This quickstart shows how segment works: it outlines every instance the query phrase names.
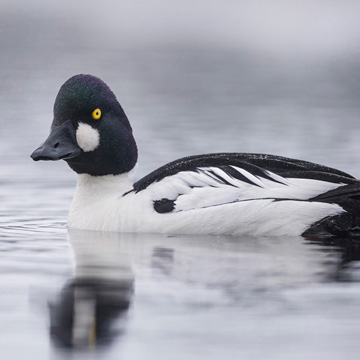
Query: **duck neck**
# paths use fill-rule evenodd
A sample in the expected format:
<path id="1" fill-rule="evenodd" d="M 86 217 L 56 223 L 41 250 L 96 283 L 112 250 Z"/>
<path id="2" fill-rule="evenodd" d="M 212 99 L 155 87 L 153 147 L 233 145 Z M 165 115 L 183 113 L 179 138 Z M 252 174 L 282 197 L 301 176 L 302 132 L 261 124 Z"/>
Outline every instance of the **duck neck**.
<path id="1" fill-rule="evenodd" d="M 133 188 L 135 170 L 136 166 L 132 170 L 126 173 L 117 175 L 94 176 L 87 174 L 78 174 L 77 182 L 71 208 L 75 210 L 91 204 L 99 200 L 104 199 L 107 195 L 112 196 L 118 195 L 119 197 Z"/>

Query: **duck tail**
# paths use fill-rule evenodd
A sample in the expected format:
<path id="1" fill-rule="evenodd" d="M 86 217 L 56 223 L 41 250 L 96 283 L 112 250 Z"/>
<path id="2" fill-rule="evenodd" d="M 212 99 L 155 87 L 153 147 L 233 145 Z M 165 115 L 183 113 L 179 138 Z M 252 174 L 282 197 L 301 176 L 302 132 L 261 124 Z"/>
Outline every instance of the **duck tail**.
<path id="1" fill-rule="evenodd" d="M 327 217 L 315 223 L 307 230 L 303 234 L 303 236 L 312 236 L 316 234 L 322 236 L 344 236 L 356 238 L 360 238 L 360 181 L 355 181 L 355 182 L 338 188 L 319 195 L 309 200 L 316 202 L 322 202 L 340 205 L 345 210 L 341 214 Z"/>

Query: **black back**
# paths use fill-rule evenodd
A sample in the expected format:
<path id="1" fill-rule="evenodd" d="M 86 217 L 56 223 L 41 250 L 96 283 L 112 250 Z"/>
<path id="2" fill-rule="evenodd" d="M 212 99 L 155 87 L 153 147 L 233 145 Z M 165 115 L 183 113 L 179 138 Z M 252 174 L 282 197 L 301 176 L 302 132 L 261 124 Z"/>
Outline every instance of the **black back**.
<path id="1" fill-rule="evenodd" d="M 338 183 L 351 184 L 357 182 L 352 176 L 344 172 L 328 167 L 310 162 L 272 155 L 245 153 L 216 153 L 214 154 L 208 154 L 185 157 L 165 165 L 152 172 L 134 184 L 134 190 L 137 192 L 143 190 L 153 183 L 182 171 L 196 171 L 197 168 L 206 167 L 221 167 L 236 166 L 244 169 L 256 175 L 268 178 L 266 171 L 270 171 L 283 177 L 296 178 L 307 178 Z"/>

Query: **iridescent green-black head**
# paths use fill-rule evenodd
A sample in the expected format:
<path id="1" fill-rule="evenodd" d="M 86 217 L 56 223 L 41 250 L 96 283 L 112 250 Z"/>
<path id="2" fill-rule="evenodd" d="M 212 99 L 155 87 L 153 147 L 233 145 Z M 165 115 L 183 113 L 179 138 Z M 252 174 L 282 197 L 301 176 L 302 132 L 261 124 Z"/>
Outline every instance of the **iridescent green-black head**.
<path id="1" fill-rule="evenodd" d="M 137 161 L 137 149 L 130 124 L 122 108 L 110 88 L 100 79 L 91 75 L 75 75 L 65 82 L 60 89 L 54 104 L 54 117 L 51 128 L 51 132 L 47 140 L 31 155 L 34 160 L 55 160 L 64 159 L 74 171 L 97 176 L 104 175 L 125 173 L 132 169 Z"/>

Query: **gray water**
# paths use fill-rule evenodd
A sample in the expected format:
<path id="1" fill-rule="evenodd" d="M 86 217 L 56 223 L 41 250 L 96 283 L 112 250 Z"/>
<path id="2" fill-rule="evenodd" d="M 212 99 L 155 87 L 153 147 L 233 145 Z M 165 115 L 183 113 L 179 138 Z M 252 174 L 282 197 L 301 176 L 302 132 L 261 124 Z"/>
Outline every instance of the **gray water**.
<path id="1" fill-rule="evenodd" d="M 275 11 L 278 21 L 269 13 L 268 19 L 248 2 L 242 4 L 211 1 L 209 7 L 202 1 L 189 8 L 156 0 L 153 7 L 140 0 L 126 6 L 113 1 L 98 8 L 83 1 L 75 5 L 68 1 L 43 7 L 42 1 L 0 3 L 0 257 L 0 355 L 1 359 L 234 359 L 356 359 L 360 349 L 360 244 L 352 239 L 321 241 L 300 238 L 251 238 L 172 236 L 103 233 L 66 230 L 66 218 L 76 178 L 65 163 L 34 163 L 28 156 L 47 136 L 52 118 L 52 105 L 60 85 L 74 73 L 90 73 L 101 77 L 116 93 L 132 124 L 140 153 L 137 179 L 165 163 L 186 155 L 223 151 L 269 153 L 303 159 L 338 168 L 360 178 L 359 105 L 360 85 L 358 5 L 351 1 L 318 6 L 298 1 L 290 18 L 283 17 L 289 6 L 271 8 L 261 1 L 263 13 Z"/>

